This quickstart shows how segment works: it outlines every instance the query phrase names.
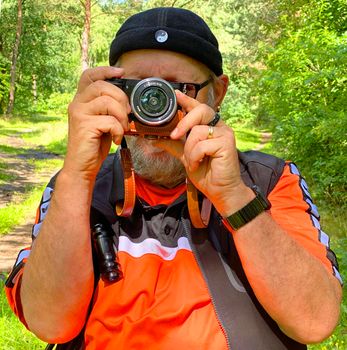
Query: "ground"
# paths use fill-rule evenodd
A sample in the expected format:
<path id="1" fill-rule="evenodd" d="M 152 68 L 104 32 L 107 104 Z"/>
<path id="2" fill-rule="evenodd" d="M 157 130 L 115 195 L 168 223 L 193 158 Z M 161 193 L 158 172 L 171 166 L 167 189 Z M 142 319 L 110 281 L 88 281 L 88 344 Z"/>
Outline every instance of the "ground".
<path id="1" fill-rule="evenodd" d="M 18 153 L 14 153 L 0 152 L 0 157 L 1 163 L 7 167 L 1 170 L 11 180 L 0 183 L 0 209 L 4 207 L 9 203 L 18 201 L 23 197 L 23 193 L 29 188 L 35 186 L 47 183 L 50 178 L 58 169 L 48 171 L 46 170 L 35 171 L 35 167 L 32 160 L 43 159 L 50 159 L 55 158 L 59 160 L 60 156 L 45 151 L 43 147 L 31 148 L 21 139 L 18 134 L 0 138 L 0 145 L 3 145 L 22 150 Z M 32 217 L 28 218 L 25 223 L 17 227 L 10 233 L 6 235 L 0 236 L 0 273 L 5 273 L 9 272 L 13 265 L 19 251 L 25 247 L 30 246 L 31 240 L 31 229 L 34 219 L 34 214 Z"/>

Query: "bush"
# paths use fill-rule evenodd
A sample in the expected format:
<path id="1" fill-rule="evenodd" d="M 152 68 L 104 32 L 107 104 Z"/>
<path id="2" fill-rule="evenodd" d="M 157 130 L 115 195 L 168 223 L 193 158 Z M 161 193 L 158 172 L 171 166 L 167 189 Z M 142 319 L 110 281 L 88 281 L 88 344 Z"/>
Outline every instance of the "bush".
<path id="1" fill-rule="evenodd" d="M 347 79 L 345 73 L 347 69 L 347 47 L 346 43 L 347 35 L 340 36 L 325 29 L 318 29 L 309 27 L 299 29 L 285 36 L 268 54 L 266 58 L 267 69 L 262 72 L 258 82 L 261 110 L 266 114 L 268 122 L 272 125 L 274 133 L 274 142 L 285 157 L 296 161 L 304 174 L 310 182 L 315 184 L 317 195 L 324 196 L 329 200 L 337 205 L 345 205 L 347 201 L 347 173 L 341 169 L 347 169 L 347 101 Z"/>

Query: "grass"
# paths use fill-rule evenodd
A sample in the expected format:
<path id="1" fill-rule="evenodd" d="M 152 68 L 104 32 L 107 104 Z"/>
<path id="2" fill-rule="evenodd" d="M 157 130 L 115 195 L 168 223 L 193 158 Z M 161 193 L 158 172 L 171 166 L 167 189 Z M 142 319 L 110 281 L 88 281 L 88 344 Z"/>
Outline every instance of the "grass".
<path id="1" fill-rule="evenodd" d="M 1 290 L 0 299 L 0 350 L 41 350 L 45 348 L 45 344 L 36 338 L 29 332 L 25 328 L 13 314 L 9 307 L 3 291 L 4 289 L 4 281 L 0 279 L 0 286 Z"/>
<path id="2" fill-rule="evenodd" d="M 15 176 L 7 173 L 8 165 L 4 162 L 0 161 L 0 185 L 1 185 L 5 184 L 15 179 Z"/>
<path id="3" fill-rule="evenodd" d="M 34 125 L 29 119 L 5 121 L 0 120 L 0 136 L 6 137 L 16 133 L 31 147 L 41 145 L 47 151 L 58 154 L 64 154 L 66 150 L 66 127 L 64 118 L 52 117 L 34 117 Z M 44 344 L 37 339 L 21 325 L 9 308 L 2 287 L 0 293 L 0 350 L 35 350 L 44 349 Z M 347 240 L 346 235 L 347 229 L 346 216 L 343 208 L 331 208 L 322 200 L 318 204 L 322 217 L 323 229 L 330 234 L 332 239 L 331 245 L 338 257 L 343 277 L 347 282 Z M 35 188 L 28 188 L 24 196 L 19 201 L 4 208 L 0 209 L 0 233 L 9 232 L 14 223 L 19 224 L 29 213 L 34 217 L 37 206 L 39 202 L 43 187 L 39 186 Z M 331 337 L 323 343 L 309 346 L 309 350 L 347 350 L 347 291 L 345 287 L 344 299 L 341 316 L 341 322 Z M 252 149 L 261 142 L 259 132 L 236 126 L 235 130 L 238 148 L 243 151 Z M 41 160 L 31 159 L 30 164 L 34 165 L 36 171 L 43 171 L 50 167 L 52 169 L 61 166 L 61 159 L 47 159 Z M 12 154 L 25 153 L 27 148 L 12 147 L 0 144 L 0 151 Z M 270 141 L 262 151 L 274 154 L 274 147 Z M 1 183 L 1 175 L 7 168 L 0 161 L 0 185 Z M 51 122 L 55 127 L 50 127 Z"/>
<path id="4" fill-rule="evenodd" d="M 0 185 L 5 184 L 15 179 L 15 176 L 3 173 L 0 173 Z M 1 168 L 0 170 L 1 172 Z"/>
<path id="5" fill-rule="evenodd" d="M 6 234 L 10 232 L 13 228 L 22 223 L 29 217 L 35 218 L 35 212 L 36 208 L 40 202 L 41 195 L 44 189 L 44 185 L 39 187 L 29 187 L 24 193 L 20 195 L 19 202 L 13 204 L 11 203 L 4 207 L 0 209 L 0 235 Z M 20 199 L 25 198 L 24 201 Z"/>
<path id="6" fill-rule="evenodd" d="M 260 135 L 258 131 L 249 129 L 246 129 L 238 127 L 234 127 L 234 132 L 235 132 L 237 148 L 242 151 L 251 150 L 255 148 L 260 142 Z"/>
<path id="7" fill-rule="evenodd" d="M 56 143 L 65 143 L 67 131 L 67 120 L 65 116 L 58 117 L 56 116 L 34 116 L 31 118 L 24 118 L 0 119 L 0 137 L 8 137 L 13 136 L 19 138 L 25 143 L 25 147 L 11 147 L 4 145 L 0 145 L 0 151 L 13 154 L 23 151 L 22 152 L 31 147 L 39 145 L 45 148 L 49 148 Z"/>
<path id="8" fill-rule="evenodd" d="M 22 148 L 18 147 L 14 147 L 6 145 L 0 145 L 0 152 L 2 152 L 10 155 L 14 155 L 21 154 L 25 153 L 25 150 Z"/>
<path id="9" fill-rule="evenodd" d="M 46 183 L 42 180 L 42 184 L 34 187 L 32 185 L 27 187 L 24 193 L 19 193 L 15 196 L 16 200 L 11 202 L 6 206 L 0 209 L 0 235 L 8 233 L 16 226 L 24 222 L 28 217 L 35 217 L 36 208 L 40 202 L 40 199 Z M 52 172 L 62 166 L 62 159 L 44 159 L 40 160 L 32 160 L 28 161 L 35 166 L 35 171 L 39 173 L 45 171 Z"/>
<path id="10" fill-rule="evenodd" d="M 63 160 L 60 158 L 55 158 L 51 159 L 30 159 L 29 162 L 31 164 L 35 167 L 35 171 L 40 173 L 41 172 L 45 171 L 46 172 L 50 172 L 62 166 Z"/>
<path id="11" fill-rule="evenodd" d="M 34 157 L 33 150 L 42 153 L 51 153 L 57 155 L 63 155 L 66 151 L 66 144 L 67 124 L 66 117 L 48 116 L 34 116 L 30 119 L 26 118 L 0 119 L 0 146 L 0 152 L 4 153 L 13 158 L 19 155 L 27 156 L 28 164 L 34 165 L 34 172 L 39 175 L 42 171 L 49 172 L 62 166 L 62 159 L 51 158 L 41 159 L 29 158 Z M 0 209 L 0 235 L 10 232 L 15 226 L 24 222 L 30 215 L 34 218 L 36 207 L 39 203 L 42 192 L 43 186 L 46 181 L 42 180 L 42 184 L 35 187 L 33 185 L 27 186 L 24 192 L 15 194 L 15 200 Z M 11 172 L 11 170 L 5 160 L 0 161 L 0 186 L 17 179 L 17 176 Z M 8 144 L 15 140 L 14 145 Z M 24 146 L 17 146 L 22 144 Z"/>

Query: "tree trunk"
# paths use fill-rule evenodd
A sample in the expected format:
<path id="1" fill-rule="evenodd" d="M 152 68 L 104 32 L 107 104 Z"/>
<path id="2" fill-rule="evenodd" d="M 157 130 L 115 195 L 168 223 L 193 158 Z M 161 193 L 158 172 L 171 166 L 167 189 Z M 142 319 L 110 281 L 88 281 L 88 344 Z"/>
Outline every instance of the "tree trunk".
<path id="1" fill-rule="evenodd" d="M 91 0 L 85 0 L 84 7 L 85 7 L 85 11 L 84 26 L 82 36 L 82 53 L 81 57 L 82 71 L 86 70 L 89 66 L 88 52 L 89 46 L 90 31 L 91 13 Z"/>
<path id="2" fill-rule="evenodd" d="M 10 74 L 10 85 L 9 100 L 6 112 L 6 115 L 12 115 L 13 108 L 14 104 L 15 94 L 16 72 L 16 68 L 19 49 L 21 39 L 23 19 L 22 6 L 22 0 L 18 0 L 17 20 L 17 24 L 16 37 L 14 45 L 12 54 L 12 58 Z"/>
<path id="3" fill-rule="evenodd" d="M 35 107 L 37 104 L 37 78 L 35 74 L 33 74 L 32 77 L 32 90 L 34 102 Z"/>

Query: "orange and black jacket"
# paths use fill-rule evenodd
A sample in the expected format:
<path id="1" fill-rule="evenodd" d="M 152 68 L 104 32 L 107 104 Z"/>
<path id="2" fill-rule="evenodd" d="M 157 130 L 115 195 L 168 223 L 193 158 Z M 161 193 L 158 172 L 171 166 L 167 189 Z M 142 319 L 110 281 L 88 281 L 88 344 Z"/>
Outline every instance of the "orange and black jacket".
<path id="1" fill-rule="evenodd" d="M 123 195 L 123 181 L 118 154 L 107 157 L 98 175 L 94 190 L 92 206 L 104 215 L 112 226 L 123 277 L 119 282 L 109 284 L 100 279 L 95 290 L 91 311 L 84 330 L 84 346 L 86 350 L 127 349 L 141 349 L 162 350 L 181 349 L 241 349 L 275 350 L 290 349 L 306 349 L 305 345 L 300 344 L 284 335 L 258 302 L 247 280 L 230 232 L 214 209 L 207 229 L 196 229 L 192 227 L 187 209 L 185 184 L 165 191 L 137 177 L 136 181 L 137 199 L 133 214 L 130 218 L 116 217 L 114 208 L 116 200 L 121 200 Z M 259 152 L 239 153 L 242 178 L 247 185 L 257 184 L 267 196 L 272 205 L 271 214 L 274 220 L 294 239 L 311 254 L 319 259 L 324 266 L 341 281 L 335 256 L 329 246 L 329 237 L 321 229 L 317 209 L 313 203 L 305 181 L 294 164 Z M 14 268 L 7 282 L 6 291 L 10 305 L 22 322 L 26 325 L 21 308 L 19 294 L 20 280 L 30 248 L 20 252 Z M 33 232 L 33 240 L 37 237 L 48 208 L 54 188 L 54 177 L 43 194 Z"/>

